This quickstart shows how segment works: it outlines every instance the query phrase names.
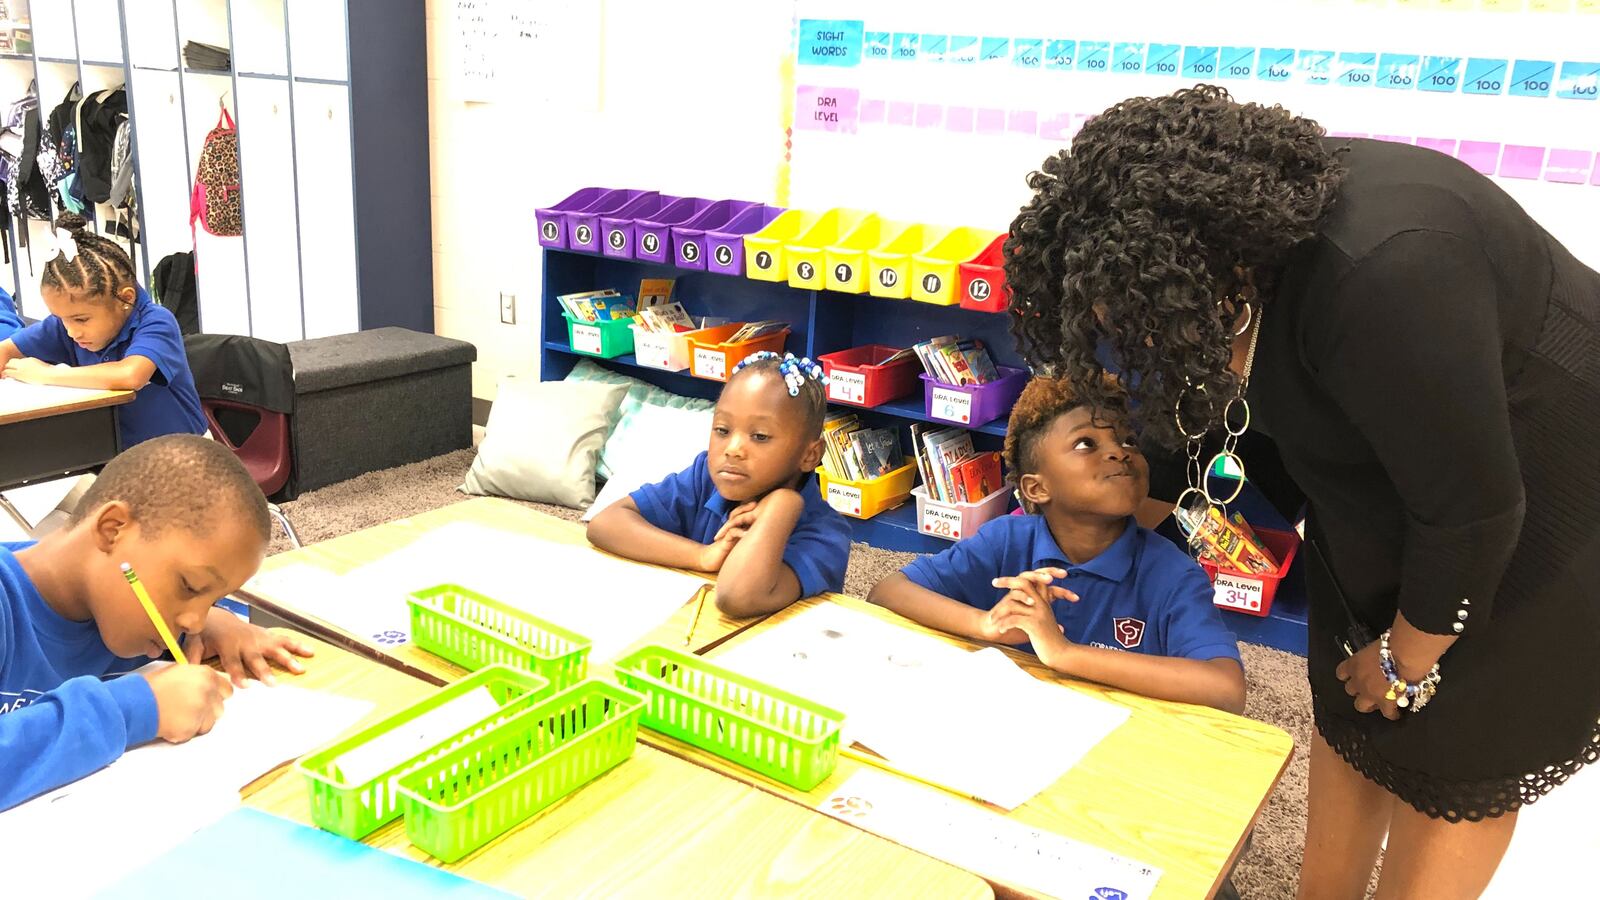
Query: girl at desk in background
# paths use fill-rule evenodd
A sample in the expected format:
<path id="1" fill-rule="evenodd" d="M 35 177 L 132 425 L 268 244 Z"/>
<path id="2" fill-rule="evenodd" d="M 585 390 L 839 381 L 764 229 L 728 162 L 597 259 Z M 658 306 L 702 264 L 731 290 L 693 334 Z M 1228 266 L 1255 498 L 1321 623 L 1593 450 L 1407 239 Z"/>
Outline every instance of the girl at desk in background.
<path id="1" fill-rule="evenodd" d="M 56 222 L 57 251 L 43 269 L 40 293 L 51 315 L 34 325 L 22 328 L 0 343 L 0 376 L 26 382 L 84 388 L 138 391 L 136 398 L 116 411 L 122 449 L 165 434 L 206 434 L 207 428 L 177 322 L 169 311 L 155 303 L 137 283 L 131 259 L 113 240 L 87 230 L 83 217 L 65 213 Z"/>
<path id="2" fill-rule="evenodd" d="M 717 606 L 729 616 L 746 617 L 774 612 L 803 597 L 842 589 L 850 550 L 850 525 L 823 499 L 814 472 L 823 455 L 822 432 L 826 403 L 821 367 L 810 360 L 764 351 L 746 358 L 732 372 L 715 407 L 709 447 L 688 468 L 655 484 L 643 487 L 603 510 L 588 524 L 588 539 L 602 549 L 643 562 L 717 573 Z"/>
<path id="3" fill-rule="evenodd" d="M 1004 452 L 1028 515 L 1000 516 L 941 554 L 919 558 L 873 587 L 868 600 L 928 626 L 973 639 L 1025 646 L 1054 671 L 1156 698 L 1202 704 L 1238 714 L 1244 710 L 1246 686 L 1237 642 L 1213 604 L 1213 588 L 1201 567 L 1175 544 L 1139 526 L 1132 517 L 1147 495 L 1149 470 L 1122 409 L 1095 409 L 1074 393 L 1068 382 L 1040 377 L 1029 382 L 1010 413 Z"/>

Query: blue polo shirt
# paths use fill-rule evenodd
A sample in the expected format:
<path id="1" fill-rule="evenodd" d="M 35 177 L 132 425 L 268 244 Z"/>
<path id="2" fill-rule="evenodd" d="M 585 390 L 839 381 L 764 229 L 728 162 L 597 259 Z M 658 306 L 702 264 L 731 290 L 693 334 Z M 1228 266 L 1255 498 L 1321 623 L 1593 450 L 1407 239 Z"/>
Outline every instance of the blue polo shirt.
<path id="1" fill-rule="evenodd" d="M 794 571 L 801 586 L 801 596 L 842 591 L 849 557 L 851 528 L 842 515 L 827 504 L 820 491 L 815 474 L 808 475 L 800 490 L 805 505 L 785 548 L 782 561 Z M 706 452 L 701 452 L 689 467 L 657 483 L 641 487 L 630 495 L 643 517 L 655 527 L 709 545 L 737 504 L 723 497 L 716 489 L 709 470 Z"/>
<path id="2" fill-rule="evenodd" d="M 12 334 L 22 328 L 23 324 L 15 309 L 13 297 L 0 288 L 0 341 L 10 338 Z"/>
<path id="3" fill-rule="evenodd" d="M 156 738 L 159 713 L 149 682 L 139 676 L 102 680 L 103 676 L 126 673 L 148 662 L 146 658 L 120 659 L 105 646 L 94 621 L 69 621 L 48 605 L 14 555 L 31 543 L 0 543 L 0 759 L 6 762 L 0 777 L 0 811 L 87 775 L 117 759 L 125 750 Z"/>
<path id="4" fill-rule="evenodd" d="M 53 315 L 16 333 L 10 338 L 24 355 L 49 363 L 85 366 L 120 361 L 134 354 L 152 360 L 156 369 L 149 383 L 138 391 L 134 401 L 115 408 L 122 450 L 149 439 L 175 433 L 203 435 L 207 428 L 177 321 L 170 311 L 153 302 L 141 286 L 135 304 L 121 330 L 105 348 L 98 352 L 86 350 L 72 341 L 59 317 Z"/>
<path id="5" fill-rule="evenodd" d="M 1129 520 L 1126 530 L 1108 549 L 1082 565 L 1072 565 L 1054 539 L 1042 515 L 1001 516 L 983 525 L 977 533 L 936 555 L 919 558 L 901 570 L 913 583 L 981 610 L 992 609 L 1006 592 L 991 585 L 992 580 L 1047 566 L 1065 569 L 1069 577 L 1056 583 L 1079 595 L 1079 601 L 1053 600 L 1052 609 L 1067 638 L 1077 644 L 1162 656 L 1198 659 L 1226 658 L 1241 659 L 1236 639 L 1213 604 L 1213 588 L 1201 566 L 1171 542 Z"/>

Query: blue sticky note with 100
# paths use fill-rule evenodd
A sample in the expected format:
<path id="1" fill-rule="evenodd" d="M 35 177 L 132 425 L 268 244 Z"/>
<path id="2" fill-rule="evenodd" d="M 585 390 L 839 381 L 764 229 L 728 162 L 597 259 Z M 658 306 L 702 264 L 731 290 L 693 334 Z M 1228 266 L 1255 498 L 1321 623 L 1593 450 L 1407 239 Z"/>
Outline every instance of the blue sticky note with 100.
<path id="1" fill-rule="evenodd" d="M 1181 46 L 1174 44 L 1148 44 L 1144 69 L 1146 74 L 1159 75 L 1176 75 L 1181 61 Z"/>
<path id="2" fill-rule="evenodd" d="M 1183 49 L 1182 74 L 1185 79 L 1209 80 L 1215 77 L 1219 50 L 1217 46 L 1187 46 Z"/>
<path id="3" fill-rule="evenodd" d="M 1557 96 L 1563 99 L 1596 100 L 1600 96 L 1600 62 L 1585 62 L 1567 61 L 1562 63 L 1560 74 L 1557 84 Z"/>
<path id="4" fill-rule="evenodd" d="M 1514 96 L 1529 97 L 1545 97 L 1549 95 L 1555 71 L 1555 63 L 1551 61 L 1533 60 L 1517 60 L 1513 65 L 1509 93 Z"/>
<path id="5" fill-rule="evenodd" d="M 1423 58 L 1419 72 L 1418 86 L 1422 91 L 1439 92 L 1453 92 L 1459 87 L 1462 67 L 1462 58 L 1454 57 L 1427 56 Z"/>
<path id="6" fill-rule="evenodd" d="M 1463 79 L 1463 91 L 1468 94 L 1483 95 L 1497 95 L 1502 93 L 1507 74 L 1507 60 L 1501 59 L 1469 58 L 1466 63 L 1466 73 Z"/>
<path id="7" fill-rule="evenodd" d="M 1076 56 L 1076 42 L 1071 40 L 1050 40 L 1046 45 L 1044 61 L 1046 68 L 1061 70 L 1069 70 L 1073 68 Z"/>
<path id="8" fill-rule="evenodd" d="M 1113 59 L 1113 70 L 1120 74 L 1140 74 L 1143 70 L 1145 47 L 1144 43 L 1120 42 L 1114 46 Z"/>
<path id="9" fill-rule="evenodd" d="M 1291 48 L 1260 48 L 1258 56 L 1256 78 L 1272 82 L 1283 82 L 1289 80 L 1293 72 L 1297 53 Z"/>
<path id="10" fill-rule="evenodd" d="M 1103 41 L 1084 41 L 1080 42 L 1077 68 L 1082 71 L 1103 72 L 1108 70 L 1110 63 L 1110 44 Z"/>
<path id="11" fill-rule="evenodd" d="M 1224 79 L 1250 79 L 1254 72 L 1254 63 L 1256 51 L 1254 47 L 1229 46 L 1221 48 L 1218 76 Z"/>

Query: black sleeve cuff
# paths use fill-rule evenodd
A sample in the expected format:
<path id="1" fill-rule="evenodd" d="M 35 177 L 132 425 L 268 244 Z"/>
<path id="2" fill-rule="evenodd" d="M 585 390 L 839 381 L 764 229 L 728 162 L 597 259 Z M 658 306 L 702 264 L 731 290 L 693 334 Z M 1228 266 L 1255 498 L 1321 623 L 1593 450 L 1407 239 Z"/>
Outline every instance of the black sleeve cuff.
<path id="1" fill-rule="evenodd" d="M 1519 538 L 1524 512 L 1525 501 L 1519 499 L 1516 505 L 1495 516 L 1463 525 L 1437 526 L 1411 520 L 1405 532 L 1402 562 L 1402 582 L 1397 604 L 1408 622 L 1422 631 L 1440 635 L 1466 635 L 1487 624 L 1500 583 Z"/>

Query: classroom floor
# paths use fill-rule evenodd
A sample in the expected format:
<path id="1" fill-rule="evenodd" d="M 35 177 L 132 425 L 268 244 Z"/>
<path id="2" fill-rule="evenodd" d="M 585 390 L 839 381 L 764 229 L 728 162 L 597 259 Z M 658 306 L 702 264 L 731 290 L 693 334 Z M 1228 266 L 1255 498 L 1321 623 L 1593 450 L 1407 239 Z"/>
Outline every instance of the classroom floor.
<path id="1" fill-rule="evenodd" d="M 1310 704 L 1303 658 L 1258 645 L 1244 644 L 1242 648 L 1249 688 L 1248 716 L 1280 726 L 1294 737 L 1297 749 L 1280 785 L 1261 816 L 1250 847 L 1233 876 L 1242 897 L 1274 899 L 1294 897 L 1304 827 L 1307 768 L 1305 749 L 1311 733 Z M 373 473 L 309 493 L 284 506 L 304 542 L 312 543 L 463 500 L 457 489 L 471 463 L 474 451 L 464 450 L 396 469 Z M 1576 876 L 1574 860 L 1600 858 L 1600 832 L 1593 825 L 1600 802 L 1600 776 L 1585 770 L 1566 786 L 1523 814 L 1511 847 L 1486 897 L 1571 896 Z M 878 579 L 904 565 L 913 556 L 877 550 L 858 543 L 853 546 L 845 592 L 863 597 Z M 580 511 L 542 504 L 524 504 L 567 520 L 577 520 Z M 0 541 L 21 539 L 0 520 Z M 288 550 L 287 541 L 278 535 L 270 552 Z"/>

